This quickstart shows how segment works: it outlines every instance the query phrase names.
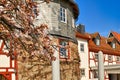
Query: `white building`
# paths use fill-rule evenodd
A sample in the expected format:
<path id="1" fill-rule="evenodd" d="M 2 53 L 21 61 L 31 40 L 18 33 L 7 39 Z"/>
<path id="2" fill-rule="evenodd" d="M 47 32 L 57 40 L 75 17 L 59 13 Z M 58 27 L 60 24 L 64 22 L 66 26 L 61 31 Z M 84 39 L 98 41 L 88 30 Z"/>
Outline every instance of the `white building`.
<path id="1" fill-rule="evenodd" d="M 88 80 L 89 78 L 89 73 L 88 70 L 89 72 L 89 68 L 88 64 L 89 66 L 88 54 L 89 50 L 88 52 L 88 44 L 89 36 L 83 33 L 83 34 L 79 32 L 76 32 L 76 36 L 78 41 L 78 50 L 81 62 L 80 60 L 80 62 L 81 76 L 81 80 Z"/>

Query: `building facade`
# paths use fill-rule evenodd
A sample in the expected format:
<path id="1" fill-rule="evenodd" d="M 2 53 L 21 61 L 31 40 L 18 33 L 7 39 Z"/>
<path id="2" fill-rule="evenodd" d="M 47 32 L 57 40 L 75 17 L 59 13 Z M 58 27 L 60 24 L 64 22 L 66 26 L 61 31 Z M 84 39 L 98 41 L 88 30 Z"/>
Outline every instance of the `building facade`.
<path id="1" fill-rule="evenodd" d="M 90 75 L 90 79 L 98 79 L 98 67 L 97 67 L 99 63 L 98 64 L 98 59 L 99 51 L 102 51 L 103 55 L 104 56 L 102 56 L 104 60 L 103 59 L 104 63 L 103 61 L 104 67 L 104 80 L 120 80 L 119 75 L 119 68 L 118 68 L 120 65 L 119 60 L 120 54 L 120 50 L 119 50 L 120 48 L 119 39 L 116 39 L 120 37 L 115 35 L 114 36 L 114 32 L 110 32 L 109 36 L 107 37 L 109 38 L 107 38 L 100 36 L 100 34 L 99 33 L 95 33 L 90 35 L 91 36 L 91 40 L 89 40 L 89 55 L 90 53 L 89 59 L 90 73 L 89 71 Z"/>
<path id="2" fill-rule="evenodd" d="M 106 38 L 102 36 L 98 33 L 94 33 L 92 34 L 77 32 L 76 34 L 78 41 L 78 48 L 80 56 L 81 62 L 81 80 L 98 80 L 99 76 L 99 69 L 98 67 L 100 63 L 98 63 L 98 57 L 100 53 L 98 52 L 102 52 L 103 54 L 103 62 L 104 72 L 103 74 L 104 80 L 120 80 L 120 76 L 119 78 L 120 72 L 119 73 L 120 67 L 119 69 L 120 65 L 119 61 L 120 53 L 120 46 L 119 42 L 120 34 L 119 34 L 116 32 L 110 32 L 107 38 Z M 85 36 L 87 37 L 89 38 L 85 38 Z M 82 42 L 82 46 L 81 44 Z M 84 44 L 84 48 L 83 46 Z M 85 52 L 82 52 L 83 51 Z"/>
<path id="3" fill-rule="evenodd" d="M 36 26 L 41 24 L 45 24 L 49 26 L 49 35 L 53 36 L 53 42 L 56 43 L 56 46 L 61 45 L 59 46 L 64 46 L 69 45 L 70 47 L 66 49 L 67 48 L 60 47 L 56 47 L 57 50 L 56 53 L 59 54 L 60 62 L 60 79 L 63 80 L 79 80 L 80 78 L 79 61 L 79 57 L 77 47 L 77 41 L 75 37 L 75 19 L 77 19 L 79 11 L 77 6 L 74 2 L 73 0 L 34 0 L 32 1 L 37 2 L 38 10 L 39 11 L 38 15 L 34 21 L 34 25 Z M 4 42 L 1 38 L 0 43 L 1 47 L 0 50 L 0 62 L 3 62 L 1 63 L 0 64 L 0 79 L 4 80 L 51 80 L 53 79 L 51 62 L 48 60 L 42 60 L 43 57 L 42 56 L 39 60 L 37 57 L 35 57 L 31 60 L 32 59 L 28 59 L 28 54 L 23 51 L 23 54 L 25 55 L 19 56 L 17 57 L 17 61 L 16 59 L 12 60 L 12 57 L 7 57 L 7 55 L 4 51 L 7 46 L 4 47 Z M 14 53 L 15 55 L 17 54 L 15 53 Z M 3 63 L 5 62 L 6 64 Z"/>
<path id="4" fill-rule="evenodd" d="M 88 73 L 89 69 L 89 65 L 88 67 L 89 63 L 89 59 L 88 58 L 89 53 L 88 49 L 89 51 L 88 46 L 88 40 L 90 39 L 88 35 L 86 34 L 84 29 L 84 25 L 80 25 L 77 27 L 76 38 L 77 36 L 78 46 L 78 50 L 80 58 L 80 65 L 81 79 L 79 80 L 89 80 L 89 71 Z"/>
<path id="5" fill-rule="evenodd" d="M 79 75 L 81 75 L 81 79 L 79 80 L 89 80 L 89 75 L 88 70 L 89 72 L 88 61 L 89 61 L 88 58 L 88 39 L 90 38 L 86 37 L 85 36 L 87 35 L 77 33 L 78 47 L 79 54 L 80 58 L 80 70 L 81 74 Z"/>
<path id="6" fill-rule="evenodd" d="M 77 41 L 75 37 L 75 19 L 77 19 L 78 13 L 79 12 L 78 9 L 77 5 L 75 4 L 73 0 L 52 0 L 48 3 L 44 2 L 44 0 L 33 0 L 38 3 L 38 8 L 39 14 L 36 18 L 34 22 L 34 26 L 35 24 L 36 26 L 40 24 L 47 24 L 49 29 L 49 35 L 53 36 L 53 42 L 57 45 L 55 46 L 59 45 L 64 46 L 68 45 L 71 47 L 68 49 L 57 47 L 55 48 L 57 49 L 56 53 L 59 54 L 60 62 L 60 73 L 58 72 L 56 72 L 55 77 L 52 75 L 52 69 L 54 68 L 51 68 L 52 66 L 46 62 L 44 63 L 47 64 L 45 68 L 45 66 L 42 66 L 43 71 L 40 73 L 44 75 L 38 76 L 37 75 L 36 79 L 42 78 L 40 79 L 50 80 L 54 78 L 55 78 L 59 77 L 57 75 L 57 74 L 60 75 L 60 79 L 63 80 L 68 80 L 72 79 L 75 80 L 79 80 L 80 76 L 79 64 L 79 59 L 77 47 Z M 23 69 L 22 73 L 18 73 L 18 74 L 21 78 L 20 80 L 23 79 L 25 79 L 29 76 L 24 73 L 26 71 L 24 70 Z M 32 76 L 34 72 L 30 71 L 30 72 Z M 23 78 L 22 77 L 22 75 L 26 75 Z M 57 69 L 54 71 L 58 71 L 58 69 Z M 20 65 L 22 64 L 18 64 L 18 66 Z M 33 71 L 35 71 L 34 68 Z"/>

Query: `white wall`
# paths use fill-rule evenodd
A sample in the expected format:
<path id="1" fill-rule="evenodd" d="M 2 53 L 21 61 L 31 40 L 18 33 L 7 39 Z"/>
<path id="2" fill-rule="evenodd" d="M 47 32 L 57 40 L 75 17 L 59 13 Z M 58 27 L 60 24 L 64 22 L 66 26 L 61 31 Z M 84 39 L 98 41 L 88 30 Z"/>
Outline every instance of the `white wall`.
<path id="1" fill-rule="evenodd" d="M 88 59 L 88 45 L 87 40 L 83 39 L 79 39 L 81 38 L 77 39 L 78 41 L 78 49 L 81 62 L 80 63 L 80 67 L 81 69 L 85 69 L 85 76 L 81 76 L 81 80 L 88 80 L 89 78 L 89 72 Z M 84 52 L 81 52 L 80 49 L 80 45 L 81 43 L 84 44 Z"/>
<path id="2" fill-rule="evenodd" d="M 0 67 L 10 67 L 10 57 L 8 57 L 5 55 L 0 55 Z"/>
<path id="3" fill-rule="evenodd" d="M 89 63 L 90 67 L 96 66 L 96 64 L 94 60 L 93 60 L 95 57 L 94 53 L 95 54 L 94 52 L 90 52 L 90 65 Z"/>

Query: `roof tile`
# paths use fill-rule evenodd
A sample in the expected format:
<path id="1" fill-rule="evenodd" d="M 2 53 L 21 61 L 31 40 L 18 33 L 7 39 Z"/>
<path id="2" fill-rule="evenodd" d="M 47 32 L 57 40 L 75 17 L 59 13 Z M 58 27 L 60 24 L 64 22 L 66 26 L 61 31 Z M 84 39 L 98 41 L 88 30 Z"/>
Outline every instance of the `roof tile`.
<path id="1" fill-rule="evenodd" d="M 115 49 L 110 46 L 110 44 L 108 44 L 108 40 L 111 41 L 115 38 L 108 38 L 101 36 L 99 37 L 101 37 L 100 40 L 100 45 L 99 46 L 95 44 L 93 38 L 95 37 L 91 37 L 91 38 L 88 43 L 89 45 L 89 50 L 94 52 L 98 52 L 101 51 L 105 54 L 116 55 L 120 55 L 120 46 L 117 42 L 116 44 L 116 48 Z M 90 36 L 94 36 L 96 34 L 90 34 Z M 120 36 L 119 35 L 119 37 L 120 37 Z"/>
<path id="2" fill-rule="evenodd" d="M 112 32 L 114 31 L 110 32 L 112 33 L 114 37 L 118 40 L 119 43 L 120 41 L 120 34 L 116 32 Z"/>

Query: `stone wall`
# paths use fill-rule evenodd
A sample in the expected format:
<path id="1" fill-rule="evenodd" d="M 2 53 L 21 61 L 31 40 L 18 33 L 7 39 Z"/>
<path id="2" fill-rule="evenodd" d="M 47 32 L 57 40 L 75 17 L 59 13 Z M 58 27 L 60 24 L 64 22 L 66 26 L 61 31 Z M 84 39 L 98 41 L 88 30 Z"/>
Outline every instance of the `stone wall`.
<path id="1" fill-rule="evenodd" d="M 52 65 L 50 60 L 46 58 L 45 57 L 44 55 L 40 55 L 40 54 L 35 56 L 35 57 L 32 58 L 28 57 L 30 55 L 28 54 L 27 53 L 23 51 L 24 54 L 18 56 L 18 80 L 52 80 Z M 69 41 L 70 49 L 70 59 L 61 59 L 60 64 L 60 75 L 61 80 L 79 80 L 80 78 L 79 60 L 78 52 L 77 48 L 77 44 L 70 42 Z M 53 41 L 54 42 L 59 43 L 59 40 L 54 38 Z"/>
<path id="2" fill-rule="evenodd" d="M 32 59 L 28 59 L 30 58 L 26 56 L 26 60 L 25 57 L 19 56 L 18 59 L 19 60 L 18 63 L 18 80 L 51 80 L 52 78 L 52 77 L 51 62 L 44 57 L 43 55 L 39 55 L 39 57 L 37 56 Z"/>
<path id="3" fill-rule="evenodd" d="M 72 25 L 72 18 L 74 21 L 74 18 L 72 8 L 68 3 L 63 0 L 56 0 L 52 1 L 48 4 L 43 1 L 45 0 L 36 0 L 34 1 L 38 2 L 38 11 L 40 12 L 38 16 L 37 16 L 35 21 L 34 22 L 35 25 L 44 24 L 42 23 L 49 25 L 50 33 L 55 34 L 53 35 L 58 36 L 51 41 L 58 43 L 56 44 L 59 44 L 59 40 L 58 37 L 64 38 L 64 39 L 69 40 L 72 40 L 70 41 L 69 41 L 70 49 L 70 59 L 61 59 L 60 64 L 60 72 L 61 80 L 79 80 L 80 78 L 79 61 L 80 58 L 79 57 L 77 44 L 70 42 L 73 41 L 75 40 L 74 29 Z M 36 54 L 36 56 L 35 57 L 29 56 L 29 54 L 23 50 L 21 51 L 21 55 L 18 55 L 17 59 L 18 61 L 18 80 L 52 80 L 52 67 L 51 60 L 47 59 L 44 55 L 40 54 Z M 62 6 L 66 8 L 67 10 L 67 23 L 64 23 L 60 22 L 59 18 L 60 14 L 60 6 Z"/>
<path id="4" fill-rule="evenodd" d="M 61 71 L 61 80 L 80 80 L 80 67 L 79 69 L 80 64 L 80 62 L 79 64 L 80 59 L 78 55 L 78 50 L 76 49 L 78 49 L 76 44 L 75 44 L 71 42 L 69 42 L 70 48 L 70 59 L 66 60 L 68 59 L 64 60 L 61 60 L 60 65 L 61 63 L 60 67 Z"/>

